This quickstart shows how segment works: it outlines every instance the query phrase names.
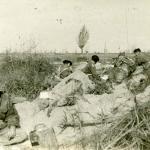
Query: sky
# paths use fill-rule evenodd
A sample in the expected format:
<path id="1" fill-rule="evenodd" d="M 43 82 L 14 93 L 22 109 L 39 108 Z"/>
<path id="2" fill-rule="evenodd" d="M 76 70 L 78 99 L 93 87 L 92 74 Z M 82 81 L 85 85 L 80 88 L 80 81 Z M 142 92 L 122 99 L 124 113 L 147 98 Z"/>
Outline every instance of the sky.
<path id="1" fill-rule="evenodd" d="M 80 52 L 77 42 L 79 32 L 83 25 L 85 25 L 89 33 L 89 39 L 84 49 L 85 51 L 94 52 L 104 52 L 104 48 L 107 49 L 107 52 L 115 52 L 128 51 L 132 52 L 134 48 L 140 48 L 144 51 L 150 52 L 150 0 L 0 0 L 0 53 L 8 50 L 20 52 L 28 51 L 45 52 L 55 51 L 58 52 Z"/>

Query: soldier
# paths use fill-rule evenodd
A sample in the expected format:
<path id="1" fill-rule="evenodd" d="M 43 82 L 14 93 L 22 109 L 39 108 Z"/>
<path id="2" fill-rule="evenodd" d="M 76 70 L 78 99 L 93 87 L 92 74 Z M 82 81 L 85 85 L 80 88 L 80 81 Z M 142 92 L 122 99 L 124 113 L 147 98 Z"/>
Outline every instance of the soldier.
<path id="1" fill-rule="evenodd" d="M 97 73 L 96 70 L 96 66 L 95 66 L 98 61 L 99 63 L 99 57 L 97 55 L 93 55 L 91 59 L 92 60 L 89 60 L 87 64 L 81 71 L 85 73 L 86 74 L 87 74 L 93 78 L 97 79 L 101 79 L 100 78 Z"/>
<path id="2" fill-rule="evenodd" d="M 125 52 L 121 53 L 120 53 L 113 63 L 114 65 L 114 74 L 115 82 L 120 83 L 130 75 L 135 69 L 135 65 L 134 61 L 126 56 Z"/>
<path id="3" fill-rule="evenodd" d="M 135 74 L 135 72 L 141 72 L 137 70 L 139 69 L 140 70 L 141 69 L 144 74 L 148 76 L 148 82 L 150 82 L 150 62 L 148 56 L 146 54 L 142 53 L 141 49 L 138 48 L 133 51 L 135 60 L 135 63 L 137 68 L 136 71 L 133 73 Z"/>
<path id="4" fill-rule="evenodd" d="M 68 76 L 72 73 L 72 62 L 69 60 L 64 60 L 62 65 L 60 65 L 58 69 L 55 73 L 54 72 L 50 78 L 48 77 L 45 78 L 44 85 L 47 85 L 43 88 L 47 88 L 45 89 L 49 88 L 51 89 L 55 87 L 58 83 L 62 81 L 62 79 L 63 79 Z"/>
<path id="5" fill-rule="evenodd" d="M 63 79 L 68 76 L 72 73 L 72 62 L 69 60 L 64 60 L 63 63 L 64 64 L 60 66 L 58 70 L 58 76 L 62 79 Z"/>
<path id="6" fill-rule="evenodd" d="M 138 48 L 133 51 L 133 52 L 135 56 L 134 55 L 135 61 L 136 66 L 143 66 L 144 69 L 148 69 L 150 67 L 149 58 L 143 53 L 142 53 L 141 49 Z"/>
<path id="7" fill-rule="evenodd" d="M 81 71 L 88 75 L 89 75 L 89 77 L 95 84 L 94 94 L 98 94 L 109 93 L 113 92 L 111 91 L 112 89 L 111 84 L 108 80 L 108 82 L 103 80 L 97 73 L 96 68 L 96 66 L 95 66 L 98 61 L 99 63 L 99 57 L 97 55 L 93 55 L 91 59 L 92 60 L 89 60 L 87 64 Z"/>
<path id="8" fill-rule="evenodd" d="M 20 127 L 19 122 L 19 117 L 17 112 L 12 102 L 10 97 L 7 93 L 2 87 L 0 90 L 0 144 L 8 145 L 13 143 L 16 142 L 15 145 L 17 142 L 21 142 L 21 141 L 26 139 L 27 137 L 25 133 L 20 130 L 18 131 L 15 129 Z"/>

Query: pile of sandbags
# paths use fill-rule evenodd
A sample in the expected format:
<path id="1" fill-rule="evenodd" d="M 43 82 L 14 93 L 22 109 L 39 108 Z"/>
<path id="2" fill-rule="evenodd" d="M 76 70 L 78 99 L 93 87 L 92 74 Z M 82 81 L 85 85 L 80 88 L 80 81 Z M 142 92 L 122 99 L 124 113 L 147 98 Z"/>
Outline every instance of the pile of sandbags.
<path id="1" fill-rule="evenodd" d="M 48 98 L 50 101 L 52 106 L 53 105 L 62 106 L 68 103 L 66 101 L 68 97 L 74 97 L 76 95 L 82 95 L 89 92 L 93 90 L 95 86 L 92 82 L 93 81 L 89 80 L 88 76 L 82 72 L 78 70 L 79 71 L 76 71 L 64 79 L 59 83 L 50 91 L 45 91 L 41 92 L 39 97 L 43 99 Z"/>
<path id="2" fill-rule="evenodd" d="M 84 93 L 88 93 L 88 91 L 94 88 L 94 85 L 93 85 L 91 80 L 89 80 L 88 76 L 81 71 L 79 70 L 77 71 L 76 71 L 67 77 L 54 87 L 52 90 L 54 93 L 58 93 L 60 94 L 66 92 L 68 91 L 66 90 L 70 90 L 70 86 L 66 88 L 66 83 L 67 84 L 69 80 L 73 79 L 77 81 L 80 81 L 82 85 L 82 88 Z M 63 88 L 64 86 L 65 88 Z"/>
<path id="3" fill-rule="evenodd" d="M 52 91 L 46 91 L 42 92 L 38 98 L 32 102 L 25 102 L 16 104 L 16 108 L 20 117 L 20 121 L 21 127 L 28 133 L 33 130 L 36 125 L 41 123 L 45 124 L 48 128 L 54 128 L 59 145 L 68 145 L 73 144 L 79 139 L 83 138 L 83 134 L 86 137 L 91 135 L 97 128 L 104 128 L 103 124 L 104 120 L 108 126 L 113 121 L 117 118 L 123 116 L 131 110 L 135 105 L 134 96 L 127 88 L 126 84 L 124 83 L 114 86 L 114 91 L 110 94 L 104 94 L 100 95 L 86 94 L 86 92 L 91 88 L 93 88 L 93 85 L 86 75 L 79 71 L 74 73 L 66 78 L 56 86 L 54 88 Z M 147 87 L 144 93 L 136 95 L 138 104 L 149 101 L 150 97 L 150 92 L 149 94 L 150 87 Z M 76 102 L 73 106 L 68 106 L 64 105 L 65 98 L 72 95 L 76 95 Z M 51 111 L 50 115 L 48 115 L 49 108 L 49 104 L 55 103 L 53 102 L 57 102 L 57 104 Z"/>
<path id="4" fill-rule="evenodd" d="M 66 111 L 66 118 L 64 119 L 63 126 L 65 128 L 63 132 L 62 133 L 57 135 L 58 140 L 61 145 L 65 144 L 70 145 L 79 141 L 84 137 L 82 136 L 89 137 L 95 132 L 98 130 L 107 130 L 111 124 L 112 123 L 113 123 L 117 120 L 122 118 L 132 110 L 133 110 L 136 105 L 141 105 L 144 103 L 148 102 L 150 99 L 150 87 L 147 87 L 144 93 L 139 93 L 141 94 L 136 95 L 136 104 L 135 101 L 135 95 L 132 95 L 128 90 L 125 84 L 121 84 L 117 86 L 116 86 L 113 94 L 94 95 L 84 95 L 84 98 L 88 100 L 88 101 L 79 100 L 78 105 L 75 106 L 77 107 L 72 108 L 68 108 L 68 111 Z"/>
<path id="5" fill-rule="evenodd" d="M 89 79 L 87 75 L 86 75 L 80 71 L 77 71 L 75 72 L 66 78 L 53 88 L 52 91 L 45 91 L 41 92 L 40 96 L 32 102 L 28 102 L 28 101 L 22 103 L 16 104 L 16 109 L 17 109 L 20 116 L 20 119 L 21 127 L 27 131 L 29 133 L 33 128 L 35 124 L 40 123 L 49 122 L 51 121 L 46 121 L 46 119 L 50 119 L 47 116 L 47 111 L 49 110 L 45 109 L 50 105 L 55 105 L 57 103 L 56 105 L 58 106 L 63 106 L 66 102 L 66 98 L 72 95 L 76 95 L 74 94 L 81 95 L 94 87 L 92 83 Z"/>
<path id="6" fill-rule="evenodd" d="M 95 95 L 85 94 L 82 96 L 78 97 L 78 99 L 76 105 L 71 106 L 59 107 L 55 107 L 52 111 L 50 117 L 47 116 L 48 107 L 47 109 L 41 110 L 39 108 L 37 101 L 31 102 L 25 102 L 17 104 L 16 107 L 18 111 L 20 117 L 21 127 L 29 133 L 33 129 L 36 124 L 44 123 L 45 124 L 49 127 L 53 127 L 58 135 L 58 140 L 60 144 L 63 144 L 63 142 L 68 140 L 70 142 L 71 139 L 67 139 L 69 138 L 64 136 L 68 130 L 70 133 L 69 137 L 70 135 L 71 137 L 74 131 L 70 132 L 71 128 L 77 127 L 82 121 L 82 126 L 85 126 L 87 128 L 86 126 L 92 126 L 95 128 L 95 124 L 100 124 L 101 122 L 100 116 L 107 117 L 104 119 L 108 119 L 108 122 L 116 118 L 114 117 L 119 117 L 123 115 L 133 108 L 135 104 L 134 101 L 133 96 L 127 89 L 125 84 L 121 84 L 117 86 L 116 86 L 113 93 L 111 94 Z M 140 103 L 143 99 L 145 99 L 144 103 L 145 102 L 149 100 L 150 96 L 148 92 L 149 88 L 142 94 L 138 95 L 137 94 L 137 98 Z M 63 125 L 67 127 L 65 132 L 61 134 L 58 133 L 63 129 L 59 126 Z M 64 137 L 63 141 L 59 140 L 60 138 L 61 140 L 63 135 Z M 138 98 L 142 96 L 142 99 Z M 45 102 L 44 98 L 42 102 Z"/>

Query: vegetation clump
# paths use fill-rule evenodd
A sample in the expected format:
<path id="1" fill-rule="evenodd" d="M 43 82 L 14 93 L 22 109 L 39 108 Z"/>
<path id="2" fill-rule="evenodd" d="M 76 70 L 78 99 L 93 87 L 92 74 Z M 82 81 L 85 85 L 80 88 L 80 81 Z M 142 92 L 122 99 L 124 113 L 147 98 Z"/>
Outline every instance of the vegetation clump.
<path id="1" fill-rule="evenodd" d="M 93 145 L 91 146 L 95 149 L 104 150 L 119 150 L 117 149 L 124 150 L 149 150 L 150 148 L 150 101 L 139 106 L 135 106 L 130 112 L 123 116 L 113 121 L 107 125 L 106 129 L 102 130 L 98 130 L 100 131 L 95 133 L 89 138 L 89 142 L 88 140 L 84 141 L 84 144 L 88 146 L 89 145 Z M 105 121 L 105 127 L 107 123 Z M 83 141 L 84 140 L 79 141 L 82 143 Z"/>
<path id="2" fill-rule="evenodd" d="M 3 64 L 2 64 L 0 69 L 1 75 L 1 84 L 5 85 L 5 88 L 8 92 L 9 93 L 14 95 L 21 96 L 33 99 L 39 94 L 39 92 L 48 86 L 47 83 L 44 82 L 46 77 L 51 77 L 53 73 L 54 71 L 55 73 L 55 67 L 49 58 L 43 55 L 37 54 L 29 54 L 21 55 L 21 56 L 8 53 L 4 56 Z"/>

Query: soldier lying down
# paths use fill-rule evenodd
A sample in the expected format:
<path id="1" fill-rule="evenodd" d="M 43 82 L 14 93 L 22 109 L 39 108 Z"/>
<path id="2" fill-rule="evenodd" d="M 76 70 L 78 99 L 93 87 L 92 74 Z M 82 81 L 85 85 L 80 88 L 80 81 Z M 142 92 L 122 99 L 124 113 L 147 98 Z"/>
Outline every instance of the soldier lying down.
<path id="1" fill-rule="evenodd" d="M 11 101 L 9 96 L 5 91 L 4 89 L 0 89 L 0 145 L 8 145 L 15 144 L 19 143 L 23 141 L 27 138 L 27 136 L 24 132 L 19 129 L 20 125 L 19 124 L 19 117 L 17 112 L 14 106 Z"/>

